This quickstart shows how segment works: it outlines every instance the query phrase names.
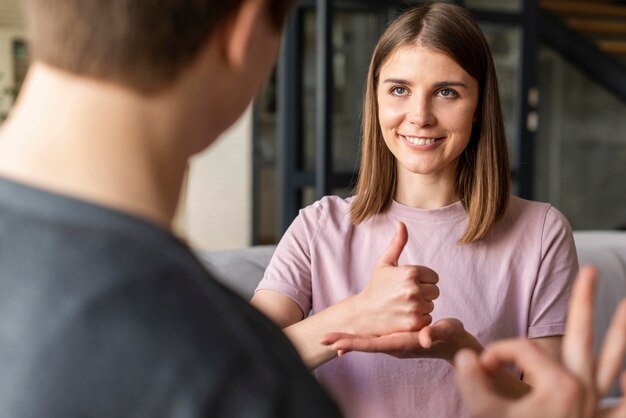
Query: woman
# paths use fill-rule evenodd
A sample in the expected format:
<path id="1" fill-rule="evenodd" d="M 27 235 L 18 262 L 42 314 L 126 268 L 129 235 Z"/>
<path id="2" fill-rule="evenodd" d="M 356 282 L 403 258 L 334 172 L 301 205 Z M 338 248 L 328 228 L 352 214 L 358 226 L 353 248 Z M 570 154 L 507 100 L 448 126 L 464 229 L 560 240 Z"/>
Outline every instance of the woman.
<path id="1" fill-rule="evenodd" d="M 442 3 L 410 9 L 389 25 L 375 49 L 368 74 L 363 115 L 362 164 L 354 198 L 327 197 L 302 210 L 281 241 L 251 302 L 284 328 L 299 352 L 350 417 L 466 417 L 454 385 L 452 359 L 460 348 L 470 348 L 479 353 L 484 345 L 501 338 L 528 336 L 557 357 L 564 328 L 569 290 L 578 265 L 571 230 L 563 216 L 548 204 L 529 202 L 510 195 L 508 155 L 494 65 L 486 39 L 468 12 L 459 7 Z M 336 347 L 324 345 L 347 335 L 368 337 L 392 334 L 407 338 L 418 347 L 394 346 L 378 351 L 409 359 L 355 352 L 336 359 Z M 494 384 L 506 395 L 519 396 L 530 389 L 517 374 L 505 372 L 493 376 Z"/>

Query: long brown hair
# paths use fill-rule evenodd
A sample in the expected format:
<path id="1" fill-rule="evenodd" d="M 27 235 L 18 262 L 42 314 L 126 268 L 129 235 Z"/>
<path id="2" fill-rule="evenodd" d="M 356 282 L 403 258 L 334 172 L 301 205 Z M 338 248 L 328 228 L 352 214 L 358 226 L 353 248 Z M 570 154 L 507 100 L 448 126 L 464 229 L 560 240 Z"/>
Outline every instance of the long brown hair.
<path id="1" fill-rule="evenodd" d="M 408 45 L 418 45 L 444 53 L 454 60 L 470 75 L 478 81 L 480 98 L 477 109 L 477 115 L 468 145 L 459 158 L 455 176 L 455 186 L 461 202 L 468 213 L 468 225 L 459 242 L 469 243 L 479 240 L 488 234 L 494 224 L 505 212 L 510 192 L 510 175 L 507 147 L 494 63 L 488 44 L 481 30 L 468 11 L 458 6 L 441 3 L 410 8 L 394 20 L 381 37 L 373 53 L 366 82 L 362 124 L 361 163 L 355 198 L 351 207 L 351 218 L 353 223 L 360 223 L 375 215 L 387 210 L 394 197 L 396 185 L 396 160 L 385 144 L 379 124 L 377 96 L 378 79 L 381 67 L 396 49 Z"/>

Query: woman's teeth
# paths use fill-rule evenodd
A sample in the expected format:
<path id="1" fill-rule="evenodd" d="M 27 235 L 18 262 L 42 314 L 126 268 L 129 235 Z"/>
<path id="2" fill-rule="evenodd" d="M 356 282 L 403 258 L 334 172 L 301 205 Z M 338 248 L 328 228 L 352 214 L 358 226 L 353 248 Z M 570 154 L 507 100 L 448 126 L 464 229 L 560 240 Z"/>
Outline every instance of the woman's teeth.
<path id="1" fill-rule="evenodd" d="M 436 140 L 436 138 L 421 138 L 405 136 L 403 137 L 409 142 L 415 145 L 428 145 L 434 143 Z"/>

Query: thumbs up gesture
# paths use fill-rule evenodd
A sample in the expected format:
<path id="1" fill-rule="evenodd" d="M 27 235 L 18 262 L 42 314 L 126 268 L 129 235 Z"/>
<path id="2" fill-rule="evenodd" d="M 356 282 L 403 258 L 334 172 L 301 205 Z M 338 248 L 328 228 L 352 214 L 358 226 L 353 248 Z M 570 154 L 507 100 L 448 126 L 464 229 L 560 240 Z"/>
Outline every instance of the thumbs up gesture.
<path id="1" fill-rule="evenodd" d="M 408 240 L 406 225 L 400 221 L 395 237 L 378 260 L 368 286 L 361 292 L 357 296 L 363 321 L 367 321 L 360 329 L 367 328 L 371 335 L 383 335 L 397 332 L 410 331 L 416 331 L 433 322 L 430 314 L 434 308 L 434 301 L 439 295 L 439 290 L 437 286 L 438 276 L 436 272 L 424 266 L 414 265 L 398 265 L 398 260 Z"/>

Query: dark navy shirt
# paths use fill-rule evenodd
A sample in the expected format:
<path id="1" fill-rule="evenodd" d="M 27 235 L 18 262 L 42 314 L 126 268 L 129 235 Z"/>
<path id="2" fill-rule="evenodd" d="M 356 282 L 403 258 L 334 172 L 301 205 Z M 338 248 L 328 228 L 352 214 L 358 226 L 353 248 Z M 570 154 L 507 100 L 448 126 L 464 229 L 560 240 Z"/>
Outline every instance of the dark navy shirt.
<path id="1" fill-rule="evenodd" d="M 281 331 L 250 305 L 214 280 L 186 246 L 169 232 L 149 222 L 118 211 L 0 179 L 0 417 L 20 418 L 39 417 L 327 417 L 340 416 L 335 405 L 315 381 Z"/>

